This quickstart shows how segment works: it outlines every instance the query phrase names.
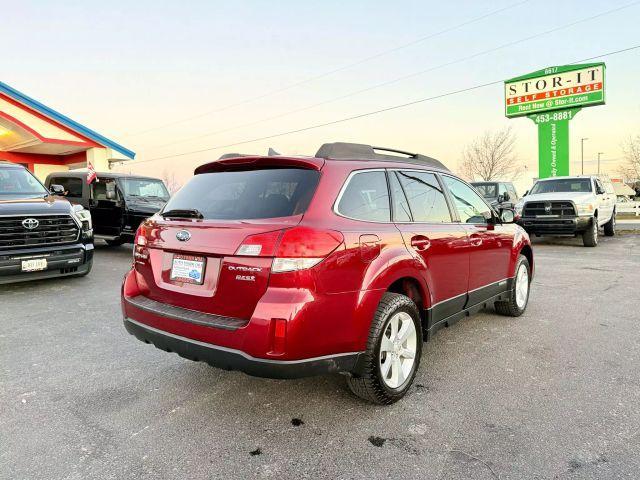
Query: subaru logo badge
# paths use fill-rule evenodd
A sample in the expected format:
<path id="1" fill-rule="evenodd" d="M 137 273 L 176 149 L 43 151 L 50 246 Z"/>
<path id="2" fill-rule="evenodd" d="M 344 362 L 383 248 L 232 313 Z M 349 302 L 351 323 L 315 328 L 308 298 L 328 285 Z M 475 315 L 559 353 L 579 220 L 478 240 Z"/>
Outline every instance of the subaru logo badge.
<path id="1" fill-rule="evenodd" d="M 39 221 L 37 219 L 33 218 L 26 218 L 21 222 L 23 227 L 28 230 L 32 230 L 36 229 L 39 225 Z"/>
<path id="2" fill-rule="evenodd" d="M 191 237 L 191 235 L 189 231 L 183 229 L 183 230 L 178 231 L 176 234 L 176 238 L 180 241 L 188 241 Z"/>

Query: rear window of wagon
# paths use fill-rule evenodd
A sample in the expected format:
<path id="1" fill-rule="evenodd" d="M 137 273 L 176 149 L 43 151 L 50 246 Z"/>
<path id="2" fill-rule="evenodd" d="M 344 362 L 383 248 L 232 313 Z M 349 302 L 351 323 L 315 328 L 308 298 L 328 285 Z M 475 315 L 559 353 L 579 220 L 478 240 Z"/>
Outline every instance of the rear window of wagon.
<path id="1" fill-rule="evenodd" d="M 297 168 L 271 168 L 253 170 L 206 173 L 196 175 L 178 192 L 167 203 L 164 210 L 197 209 L 205 219 L 232 220 L 265 219 L 298 215 L 305 212 L 315 192 L 320 175 L 319 171 Z"/>

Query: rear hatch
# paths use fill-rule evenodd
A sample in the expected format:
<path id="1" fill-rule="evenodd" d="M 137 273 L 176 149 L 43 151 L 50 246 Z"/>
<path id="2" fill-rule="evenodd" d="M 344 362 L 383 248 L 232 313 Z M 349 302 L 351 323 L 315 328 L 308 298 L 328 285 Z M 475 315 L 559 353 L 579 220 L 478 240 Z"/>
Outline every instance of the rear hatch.
<path id="1" fill-rule="evenodd" d="M 196 311 L 248 320 L 267 287 L 275 249 L 283 232 L 299 224 L 314 193 L 320 176 L 319 169 L 312 164 L 282 166 L 272 160 L 258 159 L 262 161 L 233 164 L 218 162 L 209 170 L 200 168 L 195 176 L 168 202 L 163 211 L 141 225 L 137 235 L 134 255 L 138 281 L 144 294 L 153 300 Z"/>

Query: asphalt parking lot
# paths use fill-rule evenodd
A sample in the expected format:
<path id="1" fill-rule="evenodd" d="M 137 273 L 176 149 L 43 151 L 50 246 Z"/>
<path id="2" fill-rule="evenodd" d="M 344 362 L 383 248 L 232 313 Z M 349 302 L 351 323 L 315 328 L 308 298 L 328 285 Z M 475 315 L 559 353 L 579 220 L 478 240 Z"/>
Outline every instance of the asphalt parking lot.
<path id="1" fill-rule="evenodd" d="M 535 240 L 536 271 L 528 312 L 518 319 L 502 317 L 488 311 L 440 331 L 426 346 L 415 386 L 407 398 L 388 408 L 365 404 L 351 394 L 340 375 L 291 381 L 266 380 L 218 370 L 160 351 L 129 336 L 122 326 L 119 299 L 120 280 L 130 264 L 130 246 L 115 248 L 98 247 L 93 271 L 88 278 L 41 281 L 0 287 L 0 477 L 8 479 L 78 479 L 349 478 L 502 479 L 639 478 L 640 472 L 640 317 L 640 234 L 602 238 L 598 248 L 582 248 L 580 240 Z"/>

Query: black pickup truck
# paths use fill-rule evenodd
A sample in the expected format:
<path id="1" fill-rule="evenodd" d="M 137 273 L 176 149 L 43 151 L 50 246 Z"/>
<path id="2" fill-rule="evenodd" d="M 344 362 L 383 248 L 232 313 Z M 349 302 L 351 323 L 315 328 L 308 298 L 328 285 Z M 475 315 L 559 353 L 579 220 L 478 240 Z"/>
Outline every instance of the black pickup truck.
<path id="1" fill-rule="evenodd" d="M 90 213 L 78 205 L 74 205 L 57 195 L 62 193 L 62 187 L 53 184 L 50 191 L 41 183 L 22 165 L 0 161 L 0 284 L 62 276 L 82 276 L 88 274 L 92 268 L 93 254 L 93 235 Z"/>
<path id="2" fill-rule="evenodd" d="M 133 242 L 136 230 L 142 221 L 159 211 L 170 197 L 168 191 L 161 179 L 113 172 L 97 173 L 97 179 L 89 184 L 87 182 L 88 171 L 70 171 L 49 174 L 45 182 L 46 186 L 61 185 L 64 190 L 63 194 L 70 202 L 81 205 L 90 211 L 96 238 L 103 239 L 108 245 L 115 246 Z"/>

